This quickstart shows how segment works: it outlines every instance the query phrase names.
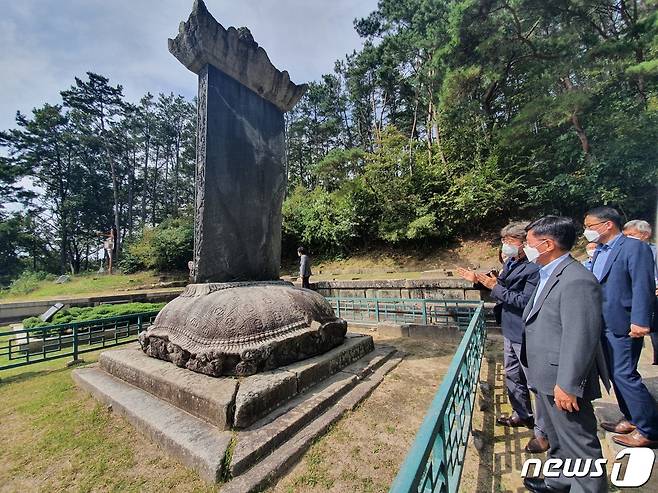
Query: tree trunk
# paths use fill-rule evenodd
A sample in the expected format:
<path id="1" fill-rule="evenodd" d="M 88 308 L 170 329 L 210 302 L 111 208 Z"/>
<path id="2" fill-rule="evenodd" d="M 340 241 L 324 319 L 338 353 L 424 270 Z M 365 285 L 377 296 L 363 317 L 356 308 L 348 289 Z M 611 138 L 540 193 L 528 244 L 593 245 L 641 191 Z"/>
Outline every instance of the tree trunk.
<path id="1" fill-rule="evenodd" d="M 143 229 L 146 223 L 147 208 L 148 188 L 148 167 L 150 144 L 150 133 L 147 133 L 145 143 L 145 153 L 143 173 L 142 207 L 141 212 L 141 224 Z"/>
<path id="2" fill-rule="evenodd" d="M 177 136 L 175 146 L 174 178 L 173 206 L 173 216 L 176 217 L 178 216 L 179 201 L 179 176 L 180 154 L 180 140 L 181 138 L 180 133 Z"/>
<path id="3" fill-rule="evenodd" d="M 152 198 L 151 196 L 152 204 L 152 226 L 156 225 L 157 198 L 157 186 L 158 164 L 159 160 L 160 146 L 156 144 L 156 152 L 154 168 L 152 186 Z"/>
<path id="4" fill-rule="evenodd" d="M 134 187 L 135 172 L 136 156 L 136 148 L 133 146 L 132 151 L 133 155 L 131 160 L 130 156 L 127 157 L 129 165 L 128 184 L 128 201 L 127 208 L 128 224 L 127 231 L 128 237 L 132 236 L 133 225 Z"/>
<path id="5" fill-rule="evenodd" d="M 575 131 L 580 141 L 582 150 L 586 158 L 591 157 L 591 148 L 588 137 L 580 121 L 578 108 L 574 108 L 570 116 L 571 121 Z M 561 80 L 566 90 L 570 92 L 575 90 L 573 84 L 568 76 L 564 76 Z"/>

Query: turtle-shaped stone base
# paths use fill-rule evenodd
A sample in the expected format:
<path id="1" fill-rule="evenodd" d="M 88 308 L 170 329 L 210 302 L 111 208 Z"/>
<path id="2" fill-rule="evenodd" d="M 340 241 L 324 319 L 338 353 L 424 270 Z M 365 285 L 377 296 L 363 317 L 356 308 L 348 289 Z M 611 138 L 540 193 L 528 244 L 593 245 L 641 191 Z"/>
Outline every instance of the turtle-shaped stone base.
<path id="1" fill-rule="evenodd" d="M 214 283 L 189 285 L 183 294 L 164 307 L 151 327 L 140 335 L 139 340 L 143 350 L 149 356 L 168 361 L 193 371 L 213 376 L 231 375 L 244 376 L 276 368 L 323 353 L 341 344 L 347 331 L 347 323 L 335 316 L 333 310 L 324 297 L 310 290 L 297 288 L 288 282 Z"/>

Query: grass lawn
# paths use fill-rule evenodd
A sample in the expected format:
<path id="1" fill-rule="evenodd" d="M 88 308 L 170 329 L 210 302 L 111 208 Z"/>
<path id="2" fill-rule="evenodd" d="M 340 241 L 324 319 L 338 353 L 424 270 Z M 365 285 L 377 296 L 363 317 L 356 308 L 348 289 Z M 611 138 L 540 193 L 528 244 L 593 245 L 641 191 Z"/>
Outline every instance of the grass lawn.
<path id="1" fill-rule="evenodd" d="M 56 284 L 52 281 L 45 280 L 39 283 L 36 289 L 26 294 L 13 294 L 6 291 L 0 293 L 0 302 L 25 301 L 56 298 L 63 298 L 94 294 L 116 294 L 116 289 L 128 289 L 158 282 L 158 274 L 151 272 L 141 272 L 133 274 L 116 274 L 112 275 L 102 274 L 84 274 L 72 277 L 70 282 L 63 284 Z"/>
<path id="2" fill-rule="evenodd" d="M 82 492 L 93 491 L 150 492 L 174 490 L 182 492 L 215 492 L 217 488 L 206 484 L 194 473 L 172 460 L 125 421 L 76 388 L 66 365 L 68 358 L 0 372 L 0 421 L 5 438 L 0 454 L 0 491 L 71 491 Z M 98 352 L 83 355 L 87 363 L 94 362 L 98 356 Z"/>

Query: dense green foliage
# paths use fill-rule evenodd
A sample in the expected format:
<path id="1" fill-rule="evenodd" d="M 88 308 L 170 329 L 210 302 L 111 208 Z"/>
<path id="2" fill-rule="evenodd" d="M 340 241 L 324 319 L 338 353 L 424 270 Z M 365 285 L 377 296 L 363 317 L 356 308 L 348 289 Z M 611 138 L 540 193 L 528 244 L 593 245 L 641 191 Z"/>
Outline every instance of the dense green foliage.
<path id="1" fill-rule="evenodd" d="M 102 319 L 155 311 L 159 311 L 166 303 L 148 303 L 134 302 L 132 303 L 105 305 L 100 305 L 93 307 L 79 308 L 81 307 L 73 307 L 62 310 L 55 315 L 52 320 L 48 322 L 44 322 L 38 317 L 31 317 L 23 320 L 24 328 L 48 327 L 47 326 Z"/>
<path id="2" fill-rule="evenodd" d="M 8 294 L 13 295 L 22 295 L 27 294 L 37 289 L 41 285 L 42 281 L 48 280 L 49 281 L 54 281 L 55 275 L 42 271 L 37 272 L 28 270 L 22 272 L 18 277 L 12 280 L 7 291 Z"/>
<path id="3" fill-rule="evenodd" d="M 145 228 L 141 236 L 127 244 L 120 265 L 123 272 L 130 273 L 145 270 L 168 271 L 184 270 L 191 259 L 194 235 L 192 218 L 188 215 L 177 218 L 167 219 L 155 228 Z"/>
<path id="4" fill-rule="evenodd" d="M 554 212 L 579 218 L 587 207 L 606 203 L 619 207 L 630 218 L 652 219 L 656 201 L 658 142 L 658 20 L 655 1 L 611 0 L 380 0 L 377 10 L 354 25 L 365 42 L 363 49 L 336 63 L 335 72 L 312 85 L 304 98 L 288 118 L 289 177 L 293 187 L 284 211 L 289 242 L 305 243 L 320 251 L 342 250 L 372 241 L 392 243 L 442 240 L 493 226 L 512 217 L 529 217 Z"/>
<path id="5" fill-rule="evenodd" d="M 284 252 L 293 252 L 300 243 L 321 254 L 340 254 L 372 242 L 393 245 L 441 243 L 461 235 L 492 229 L 511 218 L 530 218 L 553 212 L 580 218 L 589 206 L 608 204 L 618 207 L 629 218 L 654 219 L 658 173 L 658 0 L 380 0 L 376 11 L 354 24 L 364 43 L 361 49 L 336 62 L 334 72 L 309 85 L 309 90 L 286 120 L 289 189 L 284 207 Z M 92 72 L 62 93 L 62 101 L 35 109 L 30 117 L 18 113 L 17 128 L 0 133 L 0 145 L 8 149 L 8 157 L 0 158 L 0 200 L 25 202 L 26 213 L 0 216 L 0 253 L 10 261 L 1 263 L 0 283 L 16 277 L 22 269 L 75 272 L 91 268 L 101 241 L 96 232 L 118 228 L 121 265 L 125 268 L 183 269 L 191 256 L 191 218 L 176 218 L 193 203 L 195 106 L 181 97 L 146 95 L 137 105 L 124 101 L 121 87 Z M 18 185 L 23 179 L 38 186 L 37 192 Z"/>

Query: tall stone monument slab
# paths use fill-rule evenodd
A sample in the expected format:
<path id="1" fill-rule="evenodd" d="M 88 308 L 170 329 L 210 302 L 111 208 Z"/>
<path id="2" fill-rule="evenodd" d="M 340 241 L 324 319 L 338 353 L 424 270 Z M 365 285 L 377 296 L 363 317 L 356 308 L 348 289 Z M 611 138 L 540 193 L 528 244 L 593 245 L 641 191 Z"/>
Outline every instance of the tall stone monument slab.
<path id="1" fill-rule="evenodd" d="M 290 110 L 303 94 L 307 86 L 291 83 L 288 73 L 277 70 L 246 28 L 225 30 L 211 15 L 201 0 L 196 0 L 188 21 L 181 24 L 178 36 L 169 42 L 169 51 L 185 66 L 199 76 L 198 107 L 198 153 L 197 157 L 195 239 L 193 278 L 196 283 L 273 280 L 279 278 L 281 234 L 281 209 L 286 187 L 284 112 Z"/>
<path id="2" fill-rule="evenodd" d="M 323 353 L 343 343 L 347 328 L 346 322 L 337 318 L 328 302 L 319 294 L 279 281 L 281 233 L 281 209 L 286 187 L 284 113 L 293 108 L 307 87 L 292 83 L 287 72 L 277 70 L 246 28 L 224 28 L 210 14 L 202 0 L 196 0 L 190 18 L 180 25 L 178 37 L 169 41 L 169 50 L 181 63 L 199 77 L 194 261 L 193 274 L 194 284 L 161 311 L 152 327 L 139 337 L 144 353 L 193 371 L 213 376 L 230 375 L 244 376 L 272 369 Z"/>

